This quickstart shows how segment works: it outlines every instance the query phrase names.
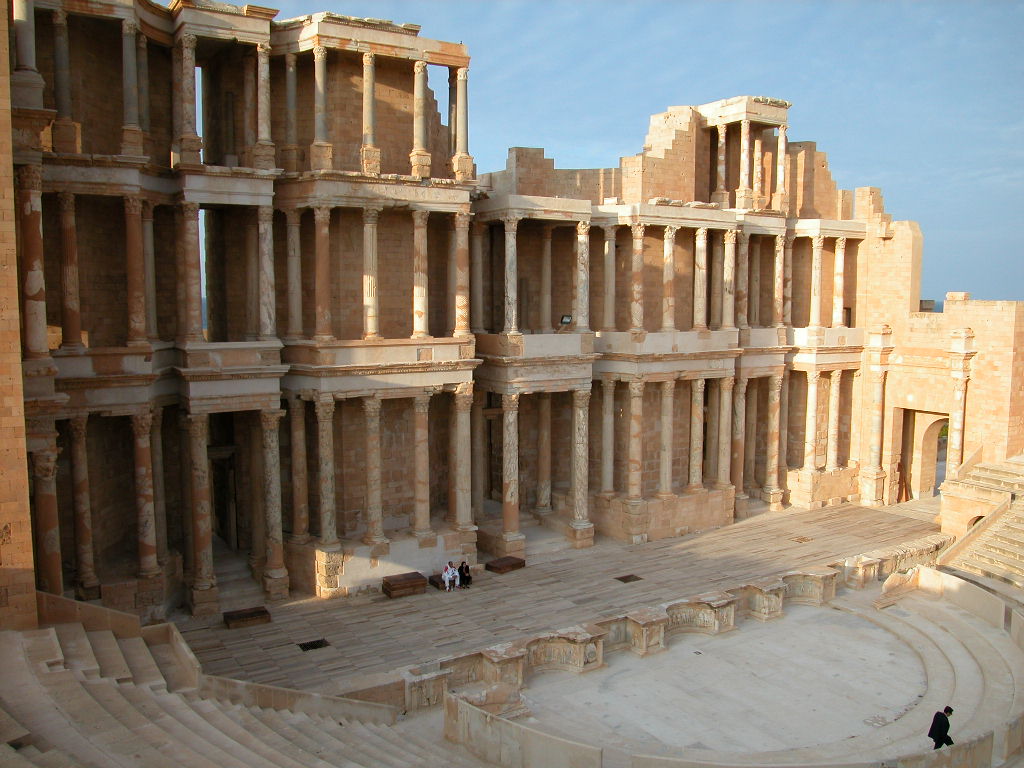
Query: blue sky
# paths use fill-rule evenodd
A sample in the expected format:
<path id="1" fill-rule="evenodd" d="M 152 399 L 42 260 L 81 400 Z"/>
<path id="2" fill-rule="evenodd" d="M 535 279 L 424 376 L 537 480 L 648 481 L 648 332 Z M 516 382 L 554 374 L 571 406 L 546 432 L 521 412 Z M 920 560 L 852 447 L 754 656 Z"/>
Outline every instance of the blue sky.
<path id="1" fill-rule="evenodd" d="M 334 3 L 291 0 L 280 3 L 278 19 L 324 10 L 421 24 L 421 36 L 464 42 L 470 51 L 470 148 L 482 172 L 504 167 L 508 146 L 544 147 L 559 167 L 608 167 L 641 149 L 650 116 L 672 105 L 698 104 L 735 95 L 766 95 L 790 100 L 790 141 L 815 141 L 827 155 L 839 187 L 880 186 L 893 217 L 919 221 L 925 236 L 922 297 L 941 299 L 948 290 L 967 290 L 978 299 L 1024 299 L 1024 254 L 1021 247 L 1024 196 L 1024 1 L 950 2 L 879 0 L 748 2 L 737 0 L 675 1 L 497 0 L 344 0 Z M 446 88 L 437 70 L 431 83 L 443 100 Z"/>

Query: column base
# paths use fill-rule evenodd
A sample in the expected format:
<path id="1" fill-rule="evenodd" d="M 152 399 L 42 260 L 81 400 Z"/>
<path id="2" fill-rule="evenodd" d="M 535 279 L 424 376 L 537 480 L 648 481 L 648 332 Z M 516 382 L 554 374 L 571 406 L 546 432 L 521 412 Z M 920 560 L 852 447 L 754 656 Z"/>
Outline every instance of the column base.
<path id="1" fill-rule="evenodd" d="M 300 148 L 296 145 L 284 145 L 281 150 L 282 164 L 286 172 L 295 172 L 299 171 Z"/>
<path id="2" fill-rule="evenodd" d="M 736 197 L 735 208 L 740 209 L 751 209 L 754 205 L 753 191 L 749 188 L 741 188 L 736 190 Z"/>
<path id="3" fill-rule="evenodd" d="M 543 518 L 551 515 L 553 511 L 550 505 L 540 506 L 536 507 L 533 511 L 533 515 L 538 518 Z"/>
<path id="4" fill-rule="evenodd" d="M 214 615 L 219 613 L 219 590 L 215 585 L 205 589 L 198 589 L 194 587 L 187 588 L 186 600 L 190 613 L 194 616 L 201 616 Z"/>
<path id="5" fill-rule="evenodd" d="M 574 549 L 593 547 L 595 531 L 593 523 L 588 520 L 572 520 L 569 524 L 567 532 L 567 537 Z"/>
<path id="6" fill-rule="evenodd" d="M 368 175 L 379 175 L 381 172 L 381 151 L 378 147 L 371 145 L 363 145 L 360 150 L 361 169 L 363 174 Z"/>
<path id="7" fill-rule="evenodd" d="M 469 180 L 475 178 L 475 167 L 473 157 L 465 153 L 458 153 L 453 156 L 452 161 L 453 168 L 456 180 L 461 181 Z"/>
<path id="8" fill-rule="evenodd" d="M 788 203 L 789 201 L 787 193 L 781 193 L 777 192 L 772 195 L 771 208 L 778 211 L 786 211 L 788 208 Z"/>
<path id="9" fill-rule="evenodd" d="M 411 175 L 415 177 L 423 179 L 430 178 L 431 174 L 431 156 L 429 152 L 425 150 L 413 150 L 410 154 Z"/>
<path id="10" fill-rule="evenodd" d="M 179 154 L 178 163 L 183 164 L 193 164 L 197 165 L 201 163 L 201 151 L 203 147 L 203 141 L 201 137 L 197 136 L 182 136 L 179 141 Z"/>
<path id="11" fill-rule="evenodd" d="M 11 104 L 13 108 L 43 109 L 43 101 L 44 81 L 40 73 L 35 70 L 22 69 L 14 71 L 10 77 L 10 88 Z"/>
<path id="12" fill-rule="evenodd" d="M 122 128 L 122 136 L 120 154 L 124 156 L 145 156 L 144 134 L 139 126 L 133 125 L 124 125 Z"/>
<path id="13" fill-rule="evenodd" d="M 729 207 L 729 201 L 730 195 L 728 191 L 716 191 L 711 194 L 710 202 L 720 205 L 723 209 Z"/>
<path id="14" fill-rule="evenodd" d="M 429 548 L 436 546 L 437 540 L 437 534 L 430 528 L 423 530 L 414 530 L 413 535 L 417 541 L 420 549 Z"/>
<path id="15" fill-rule="evenodd" d="M 80 124 L 65 118 L 56 120 L 51 127 L 51 139 L 53 151 L 57 153 L 76 154 L 81 154 L 81 128 Z"/>
<path id="16" fill-rule="evenodd" d="M 251 167 L 264 170 L 274 169 L 276 166 L 276 154 L 275 145 L 271 142 L 259 142 L 250 148 L 250 157 Z"/>
<path id="17" fill-rule="evenodd" d="M 492 542 L 492 552 L 497 556 L 510 556 L 525 557 L 526 544 L 525 535 L 520 532 L 503 532 L 500 537 L 496 537 Z"/>
<path id="18" fill-rule="evenodd" d="M 866 468 L 859 471 L 860 503 L 865 506 L 872 507 L 883 506 L 886 475 L 880 468 L 876 469 Z"/>
<path id="19" fill-rule="evenodd" d="M 330 170 L 333 166 L 333 145 L 325 142 L 314 142 L 310 147 L 309 153 L 311 170 Z"/>
<path id="20" fill-rule="evenodd" d="M 75 595 L 77 600 L 84 601 L 99 599 L 101 594 L 99 582 L 87 584 L 79 583 L 75 588 Z"/>
<path id="21" fill-rule="evenodd" d="M 780 488 L 763 488 L 761 492 L 761 499 L 765 502 L 769 504 L 769 511 L 781 511 L 783 507 L 784 490 Z"/>
<path id="22" fill-rule="evenodd" d="M 286 541 L 297 544 L 307 544 L 312 540 L 312 536 L 308 532 L 303 534 L 290 534 L 285 537 Z"/>
<path id="23" fill-rule="evenodd" d="M 275 570 L 265 572 L 263 576 L 263 588 L 268 599 L 273 600 L 278 600 L 287 599 L 289 595 L 289 578 L 286 570 L 283 568 L 279 571 Z"/>

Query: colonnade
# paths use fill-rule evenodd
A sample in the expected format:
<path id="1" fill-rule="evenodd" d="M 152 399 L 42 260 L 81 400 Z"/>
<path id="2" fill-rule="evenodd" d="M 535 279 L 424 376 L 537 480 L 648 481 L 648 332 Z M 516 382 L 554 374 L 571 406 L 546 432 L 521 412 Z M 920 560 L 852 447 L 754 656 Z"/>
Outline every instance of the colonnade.
<path id="1" fill-rule="evenodd" d="M 824 469 L 831 472 L 840 469 L 842 465 L 839 456 L 840 420 L 840 405 L 842 389 L 843 369 L 822 370 L 815 369 L 806 371 L 807 390 L 804 431 L 803 470 L 816 471 L 822 468 L 819 460 L 818 415 L 818 405 L 822 379 L 827 378 L 829 382 L 827 406 L 827 431 Z M 878 426 L 879 446 L 881 441 L 881 422 Z M 879 401 L 879 414 L 881 405 Z"/>
<path id="2" fill-rule="evenodd" d="M 776 157 L 776 174 L 774 196 L 769 200 L 764 185 L 762 157 L 765 132 L 772 129 L 761 129 L 752 141 L 752 121 L 744 118 L 740 122 L 740 142 L 738 186 L 735 190 L 735 208 L 742 209 L 761 207 L 769 202 L 774 210 L 784 210 L 787 197 L 786 163 L 787 157 L 787 126 L 784 122 L 778 126 Z M 728 167 L 727 137 L 729 123 L 720 123 L 715 126 L 717 145 L 715 161 L 716 175 L 716 185 L 710 200 L 729 208 L 730 194 L 726 186 Z"/>

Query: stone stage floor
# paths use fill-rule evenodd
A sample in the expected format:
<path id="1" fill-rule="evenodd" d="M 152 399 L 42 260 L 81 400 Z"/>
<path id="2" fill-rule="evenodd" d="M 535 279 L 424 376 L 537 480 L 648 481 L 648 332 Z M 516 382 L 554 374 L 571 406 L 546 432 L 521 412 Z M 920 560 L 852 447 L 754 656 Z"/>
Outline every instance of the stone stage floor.
<path id="1" fill-rule="evenodd" d="M 766 513 L 718 530 L 633 546 L 600 538 L 593 548 L 556 552 L 528 559 L 527 568 L 498 576 L 485 571 L 475 575 L 472 589 L 446 593 L 429 588 L 426 594 L 390 600 L 377 593 L 336 600 L 301 599 L 270 605 L 273 623 L 235 630 L 225 629 L 219 617 L 179 618 L 177 623 L 207 673 L 256 682 L 335 694 L 370 681 L 369 675 L 474 650 L 539 631 L 556 629 L 708 591 L 733 587 L 740 582 L 800 567 L 823 565 L 849 556 L 915 539 L 938 531 L 928 511 L 918 507 L 873 509 L 849 505 L 818 510 Z M 305 653 L 296 644 L 323 638 L 331 644 Z M 625 584 L 615 578 L 634 573 L 642 579 Z"/>

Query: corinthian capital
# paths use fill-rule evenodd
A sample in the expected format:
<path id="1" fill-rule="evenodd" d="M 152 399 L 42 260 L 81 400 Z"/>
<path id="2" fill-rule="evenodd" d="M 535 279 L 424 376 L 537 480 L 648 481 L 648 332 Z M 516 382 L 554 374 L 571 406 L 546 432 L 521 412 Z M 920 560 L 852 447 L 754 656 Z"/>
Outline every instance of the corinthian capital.
<path id="1" fill-rule="evenodd" d="M 634 223 L 630 225 L 631 227 L 632 237 L 635 239 L 641 239 L 644 237 L 645 229 L 645 224 L 641 223 Z"/>
<path id="2" fill-rule="evenodd" d="M 724 242 L 727 244 L 736 244 L 738 234 L 736 230 L 732 229 L 727 229 L 724 233 Z"/>
<path id="3" fill-rule="evenodd" d="M 313 53 L 315 61 L 322 61 L 326 60 L 327 54 L 327 48 L 321 45 L 313 46 Z"/>
<path id="4" fill-rule="evenodd" d="M 585 236 L 589 234 L 590 228 L 590 223 L 586 221 L 581 221 L 577 223 L 576 230 L 578 236 Z"/>

